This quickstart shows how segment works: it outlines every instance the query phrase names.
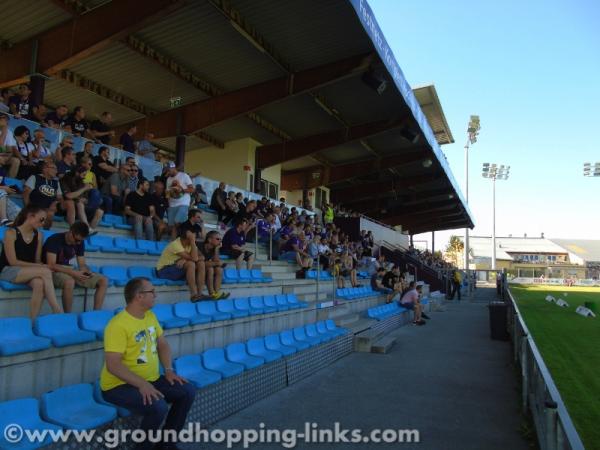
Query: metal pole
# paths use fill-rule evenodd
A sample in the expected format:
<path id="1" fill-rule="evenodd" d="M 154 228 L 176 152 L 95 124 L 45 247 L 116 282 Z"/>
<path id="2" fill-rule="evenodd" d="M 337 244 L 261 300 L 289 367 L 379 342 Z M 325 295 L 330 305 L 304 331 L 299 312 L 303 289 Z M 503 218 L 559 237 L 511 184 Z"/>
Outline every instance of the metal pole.
<path id="1" fill-rule="evenodd" d="M 258 260 L 258 229 L 256 223 L 254 228 L 255 232 L 255 259 Z"/>
<path id="2" fill-rule="evenodd" d="M 319 295 L 320 289 L 320 263 L 319 258 L 320 254 L 318 251 L 317 255 L 316 264 L 317 268 L 316 281 L 316 300 L 318 303 L 320 299 Z"/>
<path id="3" fill-rule="evenodd" d="M 492 270 L 496 271 L 496 243 L 495 220 L 495 184 L 496 178 L 494 177 L 492 178 L 493 188 L 493 217 L 492 240 Z"/>
<path id="4" fill-rule="evenodd" d="M 272 261 L 273 241 L 273 236 L 272 232 L 273 230 L 271 227 L 269 235 L 269 265 L 272 265 Z"/>
<path id="5" fill-rule="evenodd" d="M 469 144 L 470 140 L 468 139 L 466 144 L 464 148 L 465 148 L 465 193 L 467 206 L 469 199 L 469 170 L 468 172 L 469 167 L 468 156 Z M 464 268 L 468 270 L 469 264 L 469 230 L 467 226 L 465 229 L 464 252 Z"/>

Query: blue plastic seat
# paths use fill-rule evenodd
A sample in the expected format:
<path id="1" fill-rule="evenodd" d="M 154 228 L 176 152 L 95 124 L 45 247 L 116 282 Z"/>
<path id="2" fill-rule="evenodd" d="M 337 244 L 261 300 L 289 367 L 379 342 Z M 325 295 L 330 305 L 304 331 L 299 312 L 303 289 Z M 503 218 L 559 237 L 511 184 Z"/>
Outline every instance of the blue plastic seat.
<path id="1" fill-rule="evenodd" d="M 306 278 L 309 279 L 316 279 L 317 275 L 317 271 L 315 270 L 308 270 L 306 273 Z"/>
<path id="2" fill-rule="evenodd" d="M 321 344 L 321 338 L 315 337 L 311 337 L 306 334 L 304 327 L 296 327 L 292 330 L 294 339 L 299 342 L 306 342 L 311 346 L 315 346 Z"/>
<path id="3" fill-rule="evenodd" d="M 226 284 L 233 284 L 238 283 L 240 282 L 237 270 L 234 268 L 225 268 L 224 272 L 223 273 L 223 283 Z"/>
<path id="4" fill-rule="evenodd" d="M 278 307 L 283 308 L 292 309 L 296 309 L 300 308 L 300 304 L 290 304 L 287 302 L 287 298 L 285 294 L 278 294 L 275 296 Z"/>
<path id="5" fill-rule="evenodd" d="M 327 342 L 333 339 L 333 336 L 321 334 L 317 331 L 316 324 L 312 323 L 314 324 L 306 324 L 304 328 L 305 328 L 305 332 L 308 337 L 319 339 L 320 342 Z"/>
<path id="6" fill-rule="evenodd" d="M 212 316 L 198 313 L 198 311 L 195 303 L 187 302 L 179 302 L 174 305 L 173 309 L 174 315 L 180 318 L 187 319 L 191 325 L 203 324 L 208 323 L 212 321 Z"/>
<path id="7" fill-rule="evenodd" d="M 262 357 L 250 355 L 247 353 L 245 343 L 233 343 L 226 346 L 225 351 L 227 359 L 232 362 L 242 364 L 245 368 L 247 370 L 255 368 L 264 365 L 265 361 Z"/>
<path id="8" fill-rule="evenodd" d="M 104 214 L 101 221 L 98 225 L 105 227 L 114 227 L 115 229 L 128 230 L 132 230 L 133 226 L 126 223 L 125 219 L 122 216 L 110 214 Z"/>
<path id="9" fill-rule="evenodd" d="M 5 177 L 4 180 L 4 185 L 9 186 L 17 186 L 22 192 L 24 188 L 24 181 L 20 179 Z M 11 119 L 11 125 L 13 124 L 12 123 L 14 119 Z"/>
<path id="10" fill-rule="evenodd" d="M 127 408 L 119 407 L 113 404 L 108 402 L 103 398 L 99 379 L 94 382 L 93 389 L 93 396 L 95 401 L 100 404 L 112 407 L 117 409 L 117 412 L 120 417 L 129 417 L 132 413 Z"/>
<path id="11" fill-rule="evenodd" d="M 287 345 L 282 343 L 281 336 L 278 334 L 271 334 L 264 337 L 265 347 L 268 350 L 278 352 L 286 356 L 293 354 L 301 350 L 298 346 L 292 345 Z"/>
<path id="12" fill-rule="evenodd" d="M 134 254 L 143 255 L 147 253 L 146 250 L 137 247 L 137 243 L 135 239 L 118 237 L 114 237 L 114 243 L 115 247 L 123 249 L 127 254 Z"/>
<path id="13" fill-rule="evenodd" d="M 149 279 L 154 286 L 165 286 L 168 280 L 159 278 L 156 277 L 155 270 L 153 267 L 138 266 L 128 267 L 128 273 L 130 278 L 140 277 L 144 277 Z"/>
<path id="14" fill-rule="evenodd" d="M 88 238 L 89 246 L 98 248 L 100 251 L 108 253 L 124 253 L 124 249 L 115 246 L 113 238 L 109 236 L 97 235 L 93 235 Z"/>
<path id="15" fill-rule="evenodd" d="M 59 432 L 63 428 L 56 425 L 42 420 L 39 411 L 39 403 L 37 399 L 33 398 L 22 398 L 20 399 L 5 401 L 0 403 L 0 429 L 3 431 L 0 435 L 0 449 L 37 449 L 51 444 L 52 437 L 48 432 L 44 437 L 44 439 L 39 441 L 36 440 L 30 441 L 26 434 L 19 443 L 9 443 L 6 439 L 4 430 L 8 430 L 8 426 L 12 424 L 18 425 L 24 430 L 28 430 L 32 433 L 36 431 L 42 433 L 46 430 Z"/>
<path id="16" fill-rule="evenodd" d="M 22 353 L 33 352 L 43 350 L 51 347 L 51 339 L 33 335 L 31 319 L 23 317 L 16 317 L 14 318 L 4 318 L 0 319 L 0 356 L 8 356 Z"/>
<path id="17" fill-rule="evenodd" d="M 289 305 L 288 307 L 287 303 L 284 305 L 280 305 L 277 301 L 276 297 L 273 295 L 265 295 L 264 297 L 263 295 L 263 300 L 264 304 L 268 307 L 275 308 L 279 311 L 285 311 L 289 310 Z"/>
<path id="18" fill-rule="evenodd" d="M 216 306 L 218 311 L 228 313 L 234 318 L 239 318 L 246 317 L 250 315 L 249 311 L 242 311 L 235 308 L 234 304 L 232 299 L 226 299 L 224 300 L 220 300 L 216 302 Z"/>
<path id="19" fill-rule="evenodd" d="M 315 324 L 316 326 L 317 332 L 322 335 L 325 335 L 331 337 L 331 339 L 336 339 L 334 338 L 338 337 L 338 333 L 328 330 L 325 321 L 320 321 Z"/>
<path id="20" fill-rule="evenodd" d="M 270 283 L 274 280 L 270 277 L 265 276 L 260 269 L 252 269 L 251 271 L 251 275 L 252 279 L 256 282 L 266 283 Z"/>
<path id="21" fill-rule="evenodd" d="M 204 366 L 206 368 L 220 373 L 225 378 L 237 375 L 241 373 L 245 370 L 245 366 L 241 364 L 227 361 L 225 358 L 224 350 L 220 348 L 213 348 L 205 351 L 202 355 Z"/>
<path id="22" fill-rule="evenodd" d="M 72 430 L 83 430 L 97 428 L 114 420 L 117 416 L 117 408 L 99 404 L 94 400 L 93 393 L 93 388 L 91 384 L 83 383 L 62 387 L 57 389 L 43 394 L 41 400 L 41 414 L 43 419 Z"/>
<path id="23" fill-rule="evenodd" d="M 299 308 L 304 308 L 308 307 L 308 303 L 299 301 L 295 293 L 287 293 L 286 296 L 287 304 L 290 305 L 298 305 Z"/>
<path id="24" fill-rule="evenodd" d="M 218 383 L 223 378 L 220 372 L 206 369 L 202 363 L 202 355 L 198 354 L 180 356 L 173 361 L 173 365 L 176 373 L 188 380 L 198 388 L 202 388 L 211 384 Z"/>
<path id="25" fill-rule="evenodd" d="M 251 315 L 259 315 L 264 313 L 264 309 L 260 308 L 251 307 L 248 297 L 241 297 L 233 299 L 235 308 L 241 311 L 247 311 Z"/>
<path id="26" fill-rule="evenodd" d="M 199 314 L 211 316 L 213 322 L 214 321 L 228 320 L 232 318 L 231 314 L 226 312 L 218 311 L 216 307 L 217 303 L 216 301 L 201 301 L 196 304 L 196 308 Z"/>
<path id="27" fill-rule="evenodd" d="M 246 269 L 240 269 L 238 274 L 239 282 L 242 283 L 250 283 L 261 282 L 259 281 L 253 280 L 252 277 L 250 270 Z"/>
<path id="28" fill-rule="evenodd" d="M 104 336 L 104 330 L 108 323 L 114 315 L 113 311 L 101 310 L 96 311 L 91 311 L 80 313 L 78 317 L 78 323 L 80 328 L 86 331 L 90 331 L 95 333 L 98 340 L 103 340 Z"/>
<path id="29" fill-rule="evenodd" d="M 96 333 L 94 332 L 81 330 L 78 326 L 77 321 L 78 321 L 77 314 L 71 313 L 64 313 L 60 314 L 50 314 L 36 318 L 34 325 L 34 331 L 37 335 L 51 339 L 53 346 L 60 347 L 96 341 Z"/>
<path id="30" fill-rule="evenodd" d="M 41 229 L 40 231 L 41 231 L 43 238 L 44 242 L 50 237 L 57 233 L 56 231 L 52 230 Z"/>
<path id="31" fill-rule="evenodd" d="M 19 284 L 8 282 L 9 281 L 0 280 L 0 288 L 5 291 L 12 292 L 12 291 L 29 290 L 30 286 L 27 284 Z"/>
<path id="32" fill-rule="evenodd" d="M 162 252 L 162 251 L 158 250 L 155 241 L 145 240 L 141 239 L 137 239 L 136 244 L 138 249 L 143 250 L 149 255 L 160 256 Z"/>
<path id="33" fill-rule="evenodd" d="M 187 319 L 179 317 L 175 317 L 173 313 L 173 305 L 169 304 L 156 304 L 152 309 L 158 320 L 160 324 L 163 329 L 168 329 L 181 327 L 189 325 L 190 321 Z"/>
<path id="34" fill-rule="evenodd" d="M 348 330 L 336 326 L 332 319 L 327 319 L 325 322 L 328 330 L 334 332 L 339 335 L 344 335 L 348 333 Z"/>
<path id="35" fill-rule="evenodd" d="M 121 287 L 126 285 L 129 280 L 129 277 L 127 273 L 127 268 L 123 266 L 103 266 L 100 270 L 101 273 L 106 276 L 113 285 Z"/>
<path id="36" fill-rule="evenodd" d="M 266 306 L 263 300 L 263 297 L 259 296 L 253 296 L 249 298 L 249 302 L 251 307 L 256 309 L 260 309 L 265 313 L 273 313 L 278 311 L 277 307 Z"/>
<path id="37" fill-rule="evenodd" d="M 266 363 L 268 363 L 282 358 L 283 354 L 280 352 L 272 350 L 268 350 L 265 346 L 264 338 L 260 337 L 251 339 L 246 342 L 246 348 L 247 352 L 251 355 L 260 357 L 264 359 Z"/>
<path id="38" fill-rule="evenodd" d="M 307 349 L 312 345 L 309 343 L 296 340 L 294 334 L 292 330 L 285 330 L 279 333 L 281 342 L 284 345 L 294 347 L 299 351 Z"/>

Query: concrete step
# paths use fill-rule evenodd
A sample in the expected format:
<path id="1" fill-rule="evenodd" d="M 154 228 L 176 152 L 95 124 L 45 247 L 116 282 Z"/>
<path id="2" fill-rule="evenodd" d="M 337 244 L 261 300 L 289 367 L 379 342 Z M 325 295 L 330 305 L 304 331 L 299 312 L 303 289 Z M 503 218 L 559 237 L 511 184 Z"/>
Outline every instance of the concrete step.
<path id="1" fill-rule="evenodd" d="M 347 328 L 349 327 L 360 319 L 360 315 L 357 313 L 347 313 L 349 314 L 342 315 L 335 318 L 334 320 L 337 325 L 342 327 Z"/>
<path id="2" fill-rule="evenodd" d="M 354 333 L 354 334 L 359 333 L 370 328 L 373 324 L 377 322 L 377 321 L 373 319 L 363 318 L 359 318 L 359 319 L 352 323 L 351 323 L 345 327 L 349 329 Z"/>
<path id="3" fill-rule="evenodd" d="M 389 352 L 396 342 L 396 338 L 391 336 L 386 336 L 373 343 L 371 350 L 372 353 L 377 353 L 384 354 Z"/>
<path id="4" fill-rule="evenodd" d="M 354 343 L 354 350 L 360 352 L 371 352 L 371 348 L 374 343 L 375 342 L 380 339 L 383 338 L 385 333 L 381 331 L 375 330 L 372 328 L 368 329 L 355 334 Z"/>

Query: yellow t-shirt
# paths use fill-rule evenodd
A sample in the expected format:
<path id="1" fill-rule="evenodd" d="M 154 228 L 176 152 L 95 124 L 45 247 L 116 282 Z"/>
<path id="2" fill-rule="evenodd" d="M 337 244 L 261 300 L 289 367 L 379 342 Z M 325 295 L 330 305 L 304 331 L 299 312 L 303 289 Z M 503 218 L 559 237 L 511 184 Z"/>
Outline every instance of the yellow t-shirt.
<path id="1" fill-rule="evenodd" d="M 95 188 L 97 188 L 97 181 L 95 175 L 92 171 L 87 171 L 85 174 L 84 178 L 83 176 L 83 181 L 85 184 L 89 184 L 91 185 Z"/>
<path id="2" fill-rule="evenodd" d="M 152 311 L 146 311 L 144 319 L 138 319 L 124 310 L 111 319 L 105 330 L 104 337 L 104 351 L 123 354 L 122 363 L 135 374 L 148 381 L 152 382 L 159 378 L 159 361 L 157 349 L 157 339 L 164 333 L 156 317 Z M 105 362 L 100 377 L 100 386 L 103 391 L 109 390 L 126 383 L 122 380 L 108 372 Z"/>
<path id="3" fill-rule="evenodd" d="M 185 246 L 185 248 L 181 242 L 180 238 L 178 238 L 171 242 L 163 251 L 161 255 L 158 260 L 156 268 L 158 270 L 162 269 L 163 267 L 175 264 L 180 258 L 177 253 L 185 252 L 190 253 L 191 251 L 191 245 Z"/>

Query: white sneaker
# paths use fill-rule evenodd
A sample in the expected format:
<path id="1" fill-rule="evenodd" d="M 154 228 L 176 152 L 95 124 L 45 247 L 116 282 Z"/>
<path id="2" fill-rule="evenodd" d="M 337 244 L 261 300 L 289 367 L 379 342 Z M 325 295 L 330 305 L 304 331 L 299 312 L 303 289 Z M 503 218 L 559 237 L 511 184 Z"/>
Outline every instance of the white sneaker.
<path id="1" fill-rule="evenodd" d="M 89 236 L 92 236 L 97 234 L 99 232 L 93 228 L 89 227 Z"/>

